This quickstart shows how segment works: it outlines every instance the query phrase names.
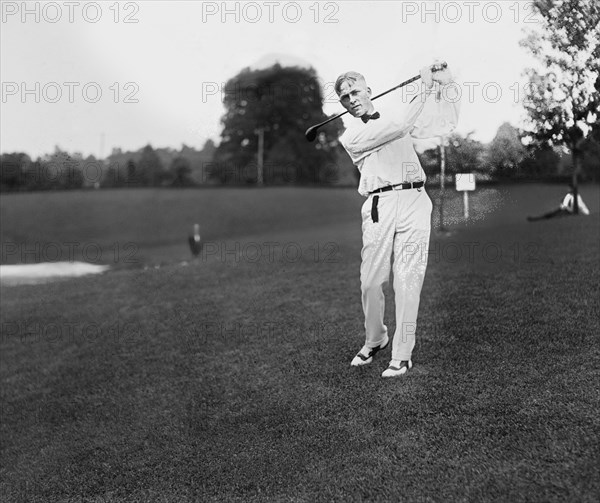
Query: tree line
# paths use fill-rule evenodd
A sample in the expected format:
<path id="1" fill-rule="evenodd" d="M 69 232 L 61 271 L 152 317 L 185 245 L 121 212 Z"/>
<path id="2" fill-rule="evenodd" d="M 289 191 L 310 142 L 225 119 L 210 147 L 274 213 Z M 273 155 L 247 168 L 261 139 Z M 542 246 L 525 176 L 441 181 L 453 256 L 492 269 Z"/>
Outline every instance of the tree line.
<path id="1" fill-rule="evenodd" d="M 58 190 L 91 188 L 137 187 L 180 187 L 197 185 L 206 182 L 205 168 L 209 167 L 215 150 L 214 142 L 208 140 L 201 151 L 184 145 L 180 150 L 169 148 L 154 149 L 150 144 L 137 151 L 125 152 L 116 147 L 106 159 L 98 159 L 92 155 L 85 157 L 79 153 L 71 153 L 64 151 L 57 146 L 52 154 L 45 155 L 33 160 L 25 152 L 5 153 L 0 156 L 0 192 Z"/>
<path id="2" fill-rule="evenodd" d="M 462 135 L 453 133 L 445 141 L 446 173 L 451 176 L 457 173 L 475 173 L 478 180 L 482 182 L 505 181 L 565 181 L 571 177 L 575 168 L 572 154 L 566 147 L 533 142 L 526 145 L 528 133 L 515 127 L 508 123 L 503 123 L 490 143 L 485 144 L 473 139 L 472 134 Z M 588 138 L 579 146 L 578 179 L 585 182 L 600 182 L 600 128 L 597 124 Z M 440 169 L 440 155 L 439 148 L 425 150 L 419 156 L 429 180 L 439 177 Z"/>
<path id="3" fill-rule="evenodd" d="M 0 192 L 6 192 L 130 187 L 185 187 L 215 185 L 232 185 L 257 186 L 257 163 L 252 157 L 245 165 L 232 154 L 228 164 L 218 154 L 219 148 L 209 139 L 200 151 L 184 145 L 181 149 L 162 148 L 154 149 L 150 144 L 135 152 L 126 152 L 116 149 L 105 159 L 68 153 L 57 147 L 54 153 L 32 160 L 26 153 L 5 153 L 0 156 Z M 519 180 L 564 181 L 571 176 L 574 168 L 571 152 L 563 147 L 532 143 L 526 146 L 524 140 L 528 134 L 507 123 L 503 123 L 490 143 L 483 143 L 474 139 L 472 134 L 462 135 L 455 133 L 448 137 L 445 144 L 446 172 L 450 178 L 457 173 L 476 173 L 479 182 Z M 263 175 L 264 185 L 291 185 L 304 184 L 334 186 L 353 186 L 360 175 L 336 139 L 329 142 L 331 151 L 324 163 L 314 163 L 315 171 L 303 171 L 304 161 L 295 157 L 292 150 L 276 149 L 276 160 L 268 152 Z M 579 180 L 600 183 L 600 126 L 594 124 L 592 134 L 580 145 Z M 420 151 L 419 157 L 430 182 L 439 179 L 440 167 L 440 155 L 439 146 Z"/>

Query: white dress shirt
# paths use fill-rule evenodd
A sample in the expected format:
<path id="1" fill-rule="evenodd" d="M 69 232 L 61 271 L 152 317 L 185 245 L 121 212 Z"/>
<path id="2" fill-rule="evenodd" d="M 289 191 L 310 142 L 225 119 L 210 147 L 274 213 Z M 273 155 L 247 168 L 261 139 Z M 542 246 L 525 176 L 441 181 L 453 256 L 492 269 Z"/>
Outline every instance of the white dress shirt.
<path id="1" fill-rule="evenodd" d="M 382 110 L 380 118 L 363 123 L 361 119 L 353 119 L 351 126 L 340 136 L 340 141 L 361 173 L 358 191 L 364 197 L 376 189 L 405 182 L 425 181 L 426 177 L 413 146 L 413 138 L 429 138 L 446 135 L 453 131 L 457 124 L 459 112 L 458 91 L 449 84 L 440 87 L 437 83 L 434 88 L 419 95 L 405 108 L 397 106 L 390 110 Z"/>

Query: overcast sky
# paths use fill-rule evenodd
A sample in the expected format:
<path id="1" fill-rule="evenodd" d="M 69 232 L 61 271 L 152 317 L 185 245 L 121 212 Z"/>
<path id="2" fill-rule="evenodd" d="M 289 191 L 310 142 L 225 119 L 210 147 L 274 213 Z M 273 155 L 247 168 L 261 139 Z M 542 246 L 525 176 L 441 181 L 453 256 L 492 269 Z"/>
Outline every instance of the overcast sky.
<path id="1" fill-rule="evenodd" d="M 183 143 L 200 149 L 208 137 L 218 142 L 223 111 L 221 87 L 243 68 L 280 59 L 282 64 L 295 63 L 312 65 L 318 73 L 327 100 L 325 113 L 343 111 L 333 95 L 332 84 L 338 74 L 351 69 L 364 73 L 375 95 L 418 73 L 418 69 L 438 58 L 447 60 L 463 92 L 459 133 L 474 131 L 477 139 L 490 142 L 500 124 L 507 121 L 520 126 L 524 112 L 517 102 L 524 85 L 523 69 L 536 63 L 519 44 L 525 28 L 535 28 L 537 23 L 528 1 L 489 1 L 427 2 L 418 1 L 256 2 L 145 1 L 129 2 L 2 2 L 1 65 L 2 95 L 1 152 L 25 151 L 33 157 L 54 151 L 55 144 L 70 152 L 108 155 L 114 146 L 133 151 L 145 146 L 180 148 Z"/>

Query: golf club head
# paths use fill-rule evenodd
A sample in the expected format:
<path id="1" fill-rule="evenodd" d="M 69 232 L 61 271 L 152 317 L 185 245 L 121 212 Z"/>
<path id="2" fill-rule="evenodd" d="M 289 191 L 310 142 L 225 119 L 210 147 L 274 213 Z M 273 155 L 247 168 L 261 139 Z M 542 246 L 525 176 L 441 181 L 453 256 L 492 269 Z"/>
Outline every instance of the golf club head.
<path id="1" fill-rule="evenodd" d="M 305 135 L 306 139 L 310 142 L 314 141 L 317 135 L 318 126 L 311 126 L 306 130 Z"/>

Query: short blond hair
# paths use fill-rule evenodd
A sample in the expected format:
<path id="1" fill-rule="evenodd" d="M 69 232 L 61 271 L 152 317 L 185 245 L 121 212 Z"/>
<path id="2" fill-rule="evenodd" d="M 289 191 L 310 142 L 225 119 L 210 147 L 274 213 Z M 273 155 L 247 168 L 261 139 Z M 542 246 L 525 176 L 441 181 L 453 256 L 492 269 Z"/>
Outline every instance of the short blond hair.
<path id="1" fill-rule="evenodd" d="M 336 93 L 340 96 L 340 89 L 343 83 L 346 82 L 353 84 L 358 81 L 363 83 L 366 88 L 366 81 L 365 77 L 361 74 L 357 72 L 353 71 L 349 71 L 340 75 L 336 80 L 334 88 Z"/>

